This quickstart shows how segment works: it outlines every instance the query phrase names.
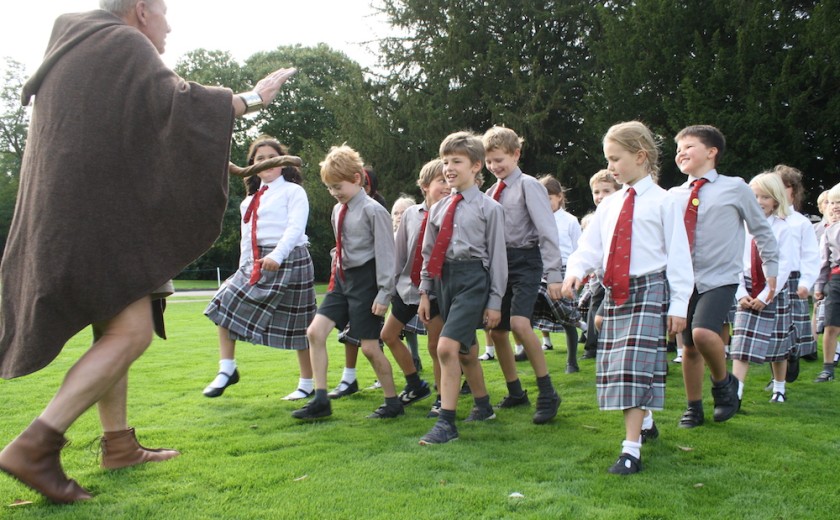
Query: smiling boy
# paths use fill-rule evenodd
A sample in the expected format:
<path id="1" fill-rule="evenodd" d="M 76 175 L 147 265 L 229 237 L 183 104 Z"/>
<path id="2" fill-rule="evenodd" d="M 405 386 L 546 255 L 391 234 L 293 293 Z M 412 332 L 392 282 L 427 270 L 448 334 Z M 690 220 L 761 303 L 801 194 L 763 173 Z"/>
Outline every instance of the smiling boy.
<path id="1" fill-rule="evenodd" d="M 756 240 L 770 291 L 768 301 L 775 295 L 778 255 L 776 239 L 750 188 L 741 178 L 720 175 L 715 169 L 725 149 L 725 138 L 717 128 L 707 125 L 694 125 L 681 130 L 675 138 L 677 146 L 675 163 L 688 178 L 683 185 L 669 190 L 681 201 L 693 260 L 695 287 L 689 303 L 686 327 L 682 334 L 684 344 L 682 365 L 688 405 L 680 421 L 680 427 L 693 428 L 704 423 L 702 399 L 704 365 L 709 365 L 714 401 L 714 421 L 721 422 L 732 418 L 740 407 L 737 379 L 727 370 L 723 340 L 721 334 L 738 287 L 745 236 L 744 223 Z"/>
<path id="2" fill-rule="evenodd" d="M 420 445 L 447 443 L 458 438 L 455 418 L 462 364 L 466 373 L 480 373 L 475 330 L 483 324 L 491 329 L 498 324 L 507 275 L 507 267 L 504 234 L 504 216 L 502 207 L 477 189 L 476 177 L 481 170 L 484 157 L 484 148 L 479 137 L 468 132 L 457 132 L 446 137 L 440 147 L 440 155 L 444 165 L 444 175 L 453 193 L 430 208 L 422 252 L 424 262 L 421 274 L 419 316 L 425 324 L 432 318 L 430 310 L 430 292 L 436 296 L 444 324 L 439 338 L 437 351 L 441 366 L 441 406 L 437 422 L 429 432 L 420 439 Z M 494 415 L 481 377 L 474 377 L 469 382 L 477 402 L 473 420 L 489 419 Z"/>

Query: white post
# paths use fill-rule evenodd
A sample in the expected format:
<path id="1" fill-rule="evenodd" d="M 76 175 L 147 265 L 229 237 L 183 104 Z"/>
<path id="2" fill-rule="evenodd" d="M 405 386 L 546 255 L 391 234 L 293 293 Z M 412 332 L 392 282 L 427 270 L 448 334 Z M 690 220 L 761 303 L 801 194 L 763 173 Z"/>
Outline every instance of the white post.
<path id="1" fill-rule="evenodd" d="M 220 287 L 221 283 L 220 273 L 220 269 L 221 268 L 217 267 L 217 288 Z"/>

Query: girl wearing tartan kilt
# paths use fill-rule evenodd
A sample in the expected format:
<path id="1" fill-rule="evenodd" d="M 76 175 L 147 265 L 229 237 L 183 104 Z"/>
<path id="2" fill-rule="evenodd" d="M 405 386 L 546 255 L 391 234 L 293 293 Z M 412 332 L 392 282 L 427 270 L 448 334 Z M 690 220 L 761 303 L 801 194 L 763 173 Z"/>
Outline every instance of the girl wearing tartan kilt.
<path id="1" fill-rule="evenodd" d="M 817 236 L 811 221 L 799 212 L 805 190 L 802 184 L 802 173 L 797 169 L 781 164 L 774 168 L 773 172 L 779 174 L 785 187 L 786 198 L 790 215 L 786 220 L 791 228 L 792 250 L 799 253 L 793 255 L 788 287 L 794 331 L 793 343 L 788 370 L 787 381 L 792 383 L 798 375 L 798 358 L 804 356 L 816 356 L 817 346 L 810 320 L 810 307 L 808 299 L 819 273 L 820 262 Z"/>
<path id="2" fill-rule="evenodd" d="M 234 356 L 236 340 L 296 351 L 300 368 L 299 388 L 282 399 L 296 400 L 308 397 L 313 393 L 313 374 L 309 354 L 306 330 L 316 311 L 313 264 L 308 249 L 308 239 L 305 233 L 309 211 L 308 199 L 301 185 L 302 179 L 298 168 L 286 167 L 266 170 L 245 180 L 248 195 L 239 207 L 243 218 L 241 226 L 241 255 L 239 269 L 223 284 L 203 313 L 218 326 L 220 350 L 220 367 L 218 375 L 203 391 L 206 397 L 220 397 L 227 387 L 240 381 Z M 248 155 L 248 165 L 289 153 L 285 147 L 269 136 L 262 136 L 252 143 Z"/>
<path id="3" fill-rule="evenodd" d="M 642 470 L 640 450 L 642 443 L 659 436 L 650 410 L 661 410 L 664 405 L 666 366 L 666 333 L 679 333 L 684 329 L 688 303 L 694 284 L 688 241 L 680 207 L 675 199 L 655 183 L 652 176 L 657 171 L 658 149 L 652 132 L 639 121 L 613 125 L 602 140 L 609 171 L 625 187 L 603 200 L 581 238 L 578 248 L 570 257 L 563 286 L 564 297 L 572 297 L 585 275 L 603 266 L 605 283 L 604 318 L 596 357 L 596 380 L 599 405 L 602 410 L 623 410 L 625 434 L 620 457 L 608 472 L 625 476 Z"/>
<path id="4" fill-rule="evenodd" d="M 771 289 L 765 282 L 765 274 L 752 236 L 747 230 L 743 258 L 743 270 L 740 283 L 736 293 L 738 304 L 734 323 L 730 355 L 733 361 L 732 373 L 738 380 L 738 400 L 742 399 L 745 379 L 751 363 L 770 362 L 773 374 L 773 393 L 771 401 L 781 403 L 787 401 L 785 386 L 787 367 L 787 360 L 793 336 L 793 327 L 787 283 L 791 270 L 793 250 L 790 227 L 784 220 L 790 213 L 781 177 L 768 171 L 753 178 L 750 185 L 779 245 L 779 264 L 777 278 L 778 291 L 773 299 L 768 298 Z"/>

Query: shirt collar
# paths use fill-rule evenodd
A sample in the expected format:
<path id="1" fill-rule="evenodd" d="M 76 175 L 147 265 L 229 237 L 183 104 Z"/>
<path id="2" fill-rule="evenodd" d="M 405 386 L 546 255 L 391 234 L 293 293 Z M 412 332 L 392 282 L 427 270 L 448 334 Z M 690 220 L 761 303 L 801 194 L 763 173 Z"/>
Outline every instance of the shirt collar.
<path id="1" fill-rule="evenodd" d="M 716 169 L 712 169 L 707 172 L 699 177 L 695 177 L 691 175 L 688 176 L 688 181 L 689 185 L 694 181 L 703 178 L 707 179 L 710 182 L 714 183 L 720 176 Z"/>
<path id="2" fill-rule="evenodd" d="M 473 200 L 478 196 L 483 195 L 479 189 L 476 185 L 474 185 L 459 193 L 465 198 L 463 199 L 470 203 Z M 456 193 L 454 192 L 451 194 L 453 195 Z"/>
<path id="3" fill-rule="evenodd" d="M 653 180 L 650 174 L 636 182 L 633 186 L 626 185 L 622 188 L 626 193 L 626 190 L 632 187 L 636 192 L 636 194 L 640 196 L 650 189 L 654 184 Z"/>

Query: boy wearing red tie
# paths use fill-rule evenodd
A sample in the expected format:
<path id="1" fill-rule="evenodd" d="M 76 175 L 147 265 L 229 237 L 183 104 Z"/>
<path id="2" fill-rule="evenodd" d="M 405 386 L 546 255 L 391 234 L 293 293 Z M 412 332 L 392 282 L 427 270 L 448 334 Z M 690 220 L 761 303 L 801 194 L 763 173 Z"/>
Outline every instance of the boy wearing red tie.
<path id="1" fill-rule="evenodd" d="M 475 330 L 482 325 L 492 328 L 498 325 L 507 276 L 503 211 L 500 205 L 482 193 L 476 184 L 476 175 L 482 170 L 485 149 L 479 136 L 466 132 L 457 132 L 446 137 L 439 148 L 444 165 L 444 175 L 453 193 L 430 208 L 422 251 L 424 262 L 421 274 L 419 315 L 424 324 L 432 318 L 430 310 L 430 293 L 435 294 L 444 323 L 437 350 L 441 366 L 441 406 L 437 422 L 419 441 L 421 445 L 446 443 L 458 438 L 455 417 L 462 366 L 465 373 L 482 371 L 477 355 Z M 482 377 L 472 377 L 469 382 L 474 394 L 484 396 L 480 401 L 476 398 L 477 420 L 491 417 L 493 413 Z"/>

